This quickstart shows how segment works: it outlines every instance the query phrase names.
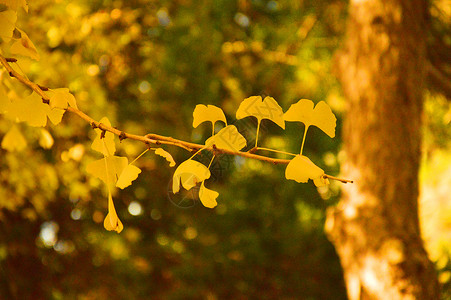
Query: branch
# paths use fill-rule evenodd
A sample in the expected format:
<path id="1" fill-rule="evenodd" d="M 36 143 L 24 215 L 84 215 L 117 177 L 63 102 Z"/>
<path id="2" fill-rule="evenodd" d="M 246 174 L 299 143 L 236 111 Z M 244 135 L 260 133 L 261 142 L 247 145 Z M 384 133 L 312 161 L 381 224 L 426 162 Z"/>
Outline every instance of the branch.
<path id="1" fill-rule="evenodd" d="M 232 151 L 225 149 L 217 148 L 214 144 L 210 147 L 205 147 L 205 145 L 187 142 L 173 138 L 151 133 L 143 136 L 127 133 L 118 129 L 106 125 L 95 120 L 80 110 L 73 107 L 68 107 L 66 111 L 73 113 L 89 123 L 94 128 L 98 128 L 104 131 L 110 132 L 118 136 L 121 140 L 128 139 L 139 141 L 147 145 L 153 144 L 155 145 L 159 145 L 163 144 L 176 146 L 192 152 L 197 150 L 204 149 L 216 154 L 221 153 L 269 162 L 275 164 L 288 164 L 291 160 L 272 158 L 247 152 L 236 151 Z M 9 64 L 10 61 L 14 63 L 15 59 L 10 58 L 6 58 L 0 54 L 0 62 L 9 73 L 10 77 L 14 77 L 19 81 L 42 97 L 42 101 L 47 104 L 50 102 L 50 98 L 43 92 L 48 89 L 39 85 L 31 81 L 14 70 Z M 339 178 L 325 174 L 324 177 L 346 183 L 354 181 Z"/>

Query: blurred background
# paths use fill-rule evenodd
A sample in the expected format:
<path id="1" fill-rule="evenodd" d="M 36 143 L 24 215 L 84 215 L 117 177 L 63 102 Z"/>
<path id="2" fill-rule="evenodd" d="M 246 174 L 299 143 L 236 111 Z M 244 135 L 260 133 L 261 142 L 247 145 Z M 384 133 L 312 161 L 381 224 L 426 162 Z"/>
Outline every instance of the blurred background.
<path id="1" fill-rule="evenodd" d="M 312 184 L 298 184 L 284 179 L 284 167 L 223 155 L 214 161 L 209 187 L 220 192 L 216 209 L 203 208 L 195 191 L 173 195 L 170 190 L 173 171 L 162 158 L 147 154 L 135 163 L 144 171 L 130 188 L 115 191 L 113 196 L 118 214 L 124 225 L 123 233 L 108 232 L 102 226 L 107 210 L 107 192 L 105 186 L 86 172 L 86 165 L 102 157 L 89 147 L 96 133 L 77 116 L 66 114 L 61 125 L 46 127 L 54 142 L 49 149 L 48 135 L 41 129 L 18 125 L 29 146 L 19 153 L 0 149 L 0 299 L 324 299 L 347 299 L 339 260 L 324 232 L 325 209 L 339 201 L 340 183 L 332 181 L 329 187 L 318 189 Z M 212 131 L 206 124 L 192 129 L 192 113 L 196 104 L 212 104 L 223 108 L 230 124 L 235 124 L 252 146 L 255 136 L 256 121 L 249 118 L 235 122 L 235 113 L 242 99 L 254 95 L 270 95 L 285 109 L 302 98 L 327 101 L 337 117 L 337 135 L 333 140 L 316 128 L 309 129 L 304 153 L 329 174 L 338 176 L 340 163 L 340 126 L 346 103 L 333 72 L 333 53 L 340 47 L 345 29 L 347 1 L 187 0 L 159 1 L 35 0 L 29 2 L 29 13 L 19 12 L 18 27 L 25 31 L 37 47 L 41 61 L 20 60 L 19 66 L 34 82 L 53 88 L 68 87 L 76 97 L 79 108 L 97 120 L 107 115 L 113 125 L 127 132 L 138 134 L 155 133 L 202 144 Z M 451 112 L 449 99 L 431 89 L 425 93 L 423 161 L 421 175 L 421 221 L 426 245 L 446 292 L 451 287 L 451 143 Z M 291 152 L 299 152 L 303 129 L 301 123 L 288 123 L 285 132 L 270 122 L 263 121 L 258 145 Z M 431 1 L 431 14 L 438 32 L 446 33 L 450 10 L 445 1 Z M 117 145 L 119 155 L 133 159 L 146 149 L 142 143 L 126 140 Z M 167 146 L 178 164 L 191 156 L 189 152 Z M 0 117 L 0 130 L 4 136 L 12 122 Z M 15 82 L 9 82 L 19 90 L 28 91 Z M 207 154 L 201 161 L 210 161 Z"/>

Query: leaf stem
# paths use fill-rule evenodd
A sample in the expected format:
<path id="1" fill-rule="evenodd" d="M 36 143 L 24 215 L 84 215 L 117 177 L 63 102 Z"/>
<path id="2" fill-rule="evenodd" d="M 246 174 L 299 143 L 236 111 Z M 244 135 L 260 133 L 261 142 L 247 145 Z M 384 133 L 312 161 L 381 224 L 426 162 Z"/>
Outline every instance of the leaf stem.
<path id="1" fill-rule="evenodd" d="M 310 127 L 308 126 L 306 126 L 304 133 L 302 142 L 301 146 L 300 155 L 302 155 L 305 141 L 308 128 Z"/>
<path id="2" fill-rule="evenodd" d="M 256 136 L 255 146 L 256 148 L 258 147 L 257 144 L 258 144 L 259 130 L 261 121 L 262 120 L 258 119 L 258 123 L 257 127 Z"/>
<path id="3" fill-rule="evenodd" d="M 148 151 L 150 150 L 148 149 L 147 149 L 144 151 L 131 162 L 130 165 L 132 165 L 134 163 Z"/>
<path id="4" fill-rule="evenodd" d="M 208 166 L 208 170 L 210 168 L 215 157 L 215 156 L 214 154 Z"/>

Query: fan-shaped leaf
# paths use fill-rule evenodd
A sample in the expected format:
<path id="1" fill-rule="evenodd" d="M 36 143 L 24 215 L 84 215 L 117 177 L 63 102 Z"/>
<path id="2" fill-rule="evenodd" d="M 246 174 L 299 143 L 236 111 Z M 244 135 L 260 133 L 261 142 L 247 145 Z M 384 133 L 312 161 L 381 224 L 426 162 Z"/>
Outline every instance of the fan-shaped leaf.
<path id="1" fill-rule="evenodd" d="M 227 126 L 227 123 L 226 118 L 222 109 L 213 105 L 208 105 L 198 104 L 195 108 L 193 114 L 193 127 L 196 128 L 200 124 L 207 121 L 211 122 L 213 126 L 217 121 L 221 121 L 225 123 Z"/>
<path id="2" fill-rule="evenodd" d="M 97 135 L 92 144 L 91 147 L 94 150 L 102 153 L 106 156 L 113 156 L 116 150 L 114 139 L 114 134 L 110 132 L 106 132 L 102 140 L 101 136 L 102 138 L 102 130 L 97 128 L 95 130 L 97 134 Z M 108 126 L 111 126 L 111 124 L 107 117 L 105 117 L 100 120 L 100 123 L 102 123 Z"/>
<path id="3" fill-rule="evenodd" d="M 25 56 L 35 60 L 39 60 L 39 55 L 36 48 L 25 32 L 17 28 L 21 35 L 21 37 L 15 41 L 14 42 L 11 46 L 10 49 L 11 53 Z"/>
<path id="4" fill-rule="evenodd" d="M 16 151 L 21 151 L 25 149 L 27 145 L 27 143 L 25 139 L 19 130 L 16 125 L 13 125 L 5 135 L 1 143 L 1 147 L 6 150 L 11 152 Z"/>
<path id="5" fill-rule="evenodd" d="M 179 165 L 175 172 L 173 176 L 173 193 L 177 193 L 180 189 L 180 180 L 183 187 L 187 190 L 189 190 L 197 184 L 209 178 L 211 174 L 209 169 L 204 165 L 196 161 L 189 159 Z"/>
<path id="6" fill-rule="evenodd" d="M 172 167 L 174 167 L 176 165 L 175 161 L 170 153 L 161 148 L 157 148 L 155 151 L 155 154 L 160 156 L 164 158 L 169 162 L 169 166 Z"/>
<path id="7" fill-rule="evenodd" d="M 123 229 L 123 225 L 117 215 L 112 198 L 111 194 L 109 191 L 108 200 L 108 213 L 104 220 L 104 228 L 109 231 L 115 231 L 119 234 Z"/>
<path id="8" fill-rule="evenodd" d="M 0 36 L 3 40 L 7 39 L 12 38 L 14 29 L 15 29 L 15 24 L 17 20 L 17 14 L 15 11 L 11 10 L 8 10 L 0 12 Z"/>
<path id="9" fill-rule="evenodd" d="M 219 195 L 219 193 L 213 190 L 211 190 L 205 187 L 204 182 L 202 182 L 199 191 L 199 197 L 203 205 L 208 208 L 213 208 L 218 205 L 216 200 Z"/>
<path id="10" fill-rule="evenodd" d="M 272 121 L 285 130 L 285 122 L 283 116 L 283 111 L 274 98 L 266 96 L 263 101 L 261 96 L 251 96 L 251 97 L 244 99 L 241 103 L 236 113 L 236 118 L 241 119 L 250 116 L 256 117 L 259 122 L 263 119 L 268 119 Z"/>
<path id="11" fill-rule="evenodd" d="M 47 93 L 50 99 L 50 103 L 49 104 L 51 108 L 60 108 L 65 109 L 69 106 L 76 108 L 78 108 L 76 102 L 75 98 L 69 91 L 69 89 L 65 88 L 60 88 L 56 89 L 53 89 L 48 91 Z"/>
<path id="12" fill-rule="evenodd" d="M 328 104 L 321 100 L 314 108 L 314 104 L 311 100 L 305 99 L 301 99 L 296 103 L 291 105 L 287 112 L 284 115 L 284 119 L 287 121 L 296 121 L 301 122 L 305 124 L 306 128 L 312 125 L 316 126 L 319 128 L 332 138 L 335 137 L 336 119 Z"/>
<path id="13" fill-rule="evenodd" d="M 133 165 L 129 164 L 123 170 L 120 174 L 120 175 L 116 183 L 116 187 L 123 189 L 131 185 L 132 183 L 138 176 L 141 172 L 141 169 Z"/>
<path id="14" fill-rule="evenodd" d="M 306 183 L 310 179 L 314 180 L 323 176 L 324 175 L 324 171 L 313 163 L 307 156 L 298 155 L 291 160 L 286 169 L 285 174 L 286 179 L 290 180 L 294 180 L 299 183 Z M 317 181 L 319 184 L 318 180 Z"/>
<path id="15" fill-rule="evenodd" d="M 110 186 L 114 186 L 116 183 L 120 175 L 127 166 L 128 164 L 128 160 L 126 157 L 110 156 L 105 157 L 105 158 L 91 162 L 86 169 L 88 173 L 102 180 L 106 184 L 110 184 Z M 106 160 L 106 165 L 104 164 Z"/>
<path id="16" fill-rule="evenodd" d="M 246 147 L 246 139 L 238 132 L 237 128 L 233 125 L 229 125 L 220 130 L 218 133 L 208 139 L 205 143 L 206 147 L 210 147 L 214 144 L 218 148 L 236 152 Z"/>

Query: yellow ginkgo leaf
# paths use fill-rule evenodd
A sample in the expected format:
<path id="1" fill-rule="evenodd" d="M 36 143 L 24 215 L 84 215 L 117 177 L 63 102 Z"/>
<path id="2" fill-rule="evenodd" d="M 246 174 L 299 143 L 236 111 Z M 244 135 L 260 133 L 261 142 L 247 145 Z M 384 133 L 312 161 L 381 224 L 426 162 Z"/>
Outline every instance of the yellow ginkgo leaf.
<path id="1" fill-rule="evenodd" d="M 54 142 L 53 138 L 49 132 L 46 129 L 42 128 L 40 132 L 39 143 L 41 147 L 45 149 L 49 149 L 53 146 Z"/>
<path id="2" fill-rule="evenodd" d="M 241 119 L 250 116 L 256 117 L 259 123 L 263 119 L 268 119 L 272 121 L 285 130 L 285 122 L 283 116 L 283 111 L 274 98 L 267 96 L 263 101 L 261 96 L 253 96 L 243 100 L 240 105 L 236 113 L 236 118 Z"/>
<path id="3" fill-rule="evenodd" d="M 16 125 L 13 125 L 6 134 L 3 138 L 2 142 L 1 143 L 1 147 L 6 150 L 12 152 L 17 151 L 21 151 L 25 149 L 27 145 L 27 143 L 25 139 L 19 130 Z"/>
<path id="4" fill-rule="evenodd" d="M 74 108 L 78 108 L 76 102 L 75 98 L 69 91 L 69 89 L 65 88 L 61 88 L 57 89 L 53 89 L 48 91 L 47 94 L 48 95 L 50 99 L 50 103 L 49 104 L 51 108 L 60 108 L 65 109 L 69 106 L 68 105 Z"/>
<path id="5" fill-rule="evenodd" d="M 47 106 L 45 108 L 48 119 L 55 125 L 57 125 L 60 123 L 65 112 L 65 110 L 57 108 L 52 109 L 49 105 L 45 105 Z"/>
<path id="6" fill-rule="evenodd" d="M 30 126 L 39 127 L 44 127 L 47 123 L 47 116 L 50 109 L 48 105 L 43 103 L 41 97 L 37 94 L 33 92 L 32 94 L 22 99 L 18 98 L 11 103 L 7 109 L 7 116 L 15 121 L 24 122 L 28 123 Z"/>
<path id="7" fill-rule="evenodd" d="M 310 179 L 314 180 L 323 176 L 324 175 L 324 171 L 313 163 L 307 156 L 298 155 L 291 160 L 287 167 L 285 171 L 285 175 L 286 179 L 290 180 L 294 180 L 299 183 L 306 183 Z"/>
<path id="8" fill-rule="evenodd" d="M 132 183 L 138 176 L 141 172 L 141 169 L 133 165 L 129 164 L 123 170 L 120 174 L 120 175 L 116 183 L 116 187 L 118 187 L 121 189 L 123 189 L 131 185 Z"/>
<path id="9" fill-rule="evenodd" d="M 169 162 L 169 166 L 172 167 L 174 167 L 176 165 L 175 161 L 170 153 L 161 148 L 157 148 L 155 151 L 155 154 L 160 156 L 164 158 Z"/>
<path id="10" fill-rule="evenodd" d="M 98 160 L 92 162 L 87 166 L 86 171 L 90 174 L 102 180 L 105 184 L 109 184 L 111 186 L 115 185 L 120 175 L 127 166 L 128 164 L 128 160 L 126 157 L 110 156 L 105 157 L 105 158 Z"/>
<path id="11" fill-rule="evenodd" d="M 119 234 L 123 229 L 123 225 L 117 215 L 112 198 L 111 193 L 109 193 L 108 198 L 108 213 L 104 220 L 104 228 L 109 231 L 115 231 Z"/>
<path id="12" fill-rule="evenodd" d="M 11 10 L 8 10 L 0 12 L 0 38 L 4 40 L 6 39 L 8 40 L 13 37 L 13 32 L 15 28 L 15 24 L 17 20 L 17 14 L 15 11 Z"/>
<path id="13" fill-rule="evenodd" d="M 199 197 L 203 205 L 208 208 L 213 208 L 218 205 L 216 200 L 219 195 L 219 193 L 213 190 L 211 190 L 205 187 L 204 182 L 202 182 L 199 191 Z"/>
<path id="14" fill-rule="evenodd" d="M 22 36 L 18 39 L 11 45 L 10 50 L 11 53 L 25 56 L 35 60 L 39 60 L 39 55 L 34 45 L 25 32 L 17 28 L 21 35 Z"/>
<path id="15" fill-rule="evenodd" d="M 210 147 L 214 144 L 217 148 L 237 152 L 246 147 L 246 139 L 238 132 L 237 128 L 233 125 L 229 125 L 220 130 L 219 132 L 208 139 L 205 143 L 206 147 Z"/>
<path id="16" fill-rule="evenodd" d="M 296 121 L 304 123 L 307 129 L 311 125 L 317 126 L 319 128 L 332 138 L 335 137 L 336 119 L 328 104 L 321 100 L 314 108 L 314 104 L 311 100 L 305 99 L 301 99 L 296 103 L 291 105 L 287 112 L 284 115 L 284 119 L 287 121 Z"/>
<path id="17" fill-rule="evenodd" d="M 92 144 L 91 147 L 94 150 L 102 153 L 106 156 L 113 156 L 116 150 L 114 139 L 114 134 L 110 132 L 105 132 L 105 135 L 102 140 L 102 130 L 97 128 L 96 127 L 95 131 L 97 135 Z M 105 117 L 100 120 L 100 123 L 102 123 L 108 126 L 111 126 L 111 124 L 107 117 Z"/>
<path id="18" fill-rule="evenodd" d="M 209 169 L 204 165 L 196 161 L 189 159 L 179 165 L 175 172 L 173 176 L 173 193 L 179 192 L 180 188 L 180 180 L 183 187 L 187 190 L 189 190 L 197 184 L 209 178 L 211 174 Z"/>
<path id="19" fill-rule="evenodd" d="M 15 11 L 17 11 L 19 7 L 23 7 L 23 8 L 27 13 L 28 11 L 28 6 L 26 0 L 0 0 L 0 4 L 4 4 L 5 5 L 11 9 Z"/>
<path id="20" fill-rule="evenodd" d="M 227 126 L 227 123 L 226 118 L 222 109 L 213 105 L 208 105 L 198 104 L 195 108 L 193 114 L 193 127 L 197 129 L 198 125 L 204 122 L 209 121 L 211 122 L 214 128 L 214 124 L 218 121 L 223 121 Z"/>

